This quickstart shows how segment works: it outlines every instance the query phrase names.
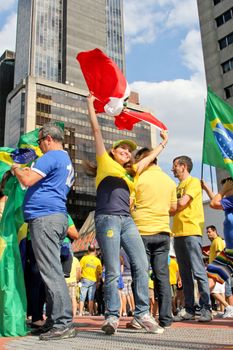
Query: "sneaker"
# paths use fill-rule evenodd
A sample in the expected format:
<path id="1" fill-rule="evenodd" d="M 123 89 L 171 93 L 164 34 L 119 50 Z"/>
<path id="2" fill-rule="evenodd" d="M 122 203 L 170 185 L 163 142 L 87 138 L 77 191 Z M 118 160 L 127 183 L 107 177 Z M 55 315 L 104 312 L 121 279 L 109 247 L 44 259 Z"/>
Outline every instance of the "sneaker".
<path id="1" fill-rule="evenodd" d="M 107 318 L 102 325 L 101 329 L 108 335 L 114 334 L 116 331 L 119 323 L 119 319 L 117 317 L 111 316 Z"/>
<path id="2" fill-rule="evenodd" d="M 212 321 L 212 312 L 210 310 L 206 309 L 202 308 L 204 309 L 201 309 L 201 314 L 198 320 L 198 322 L 208 322 Z"/>
<path id="3" fill-rule="evenodd" d="M 61 329 L 59 328 L 53 328 L 49 331 L 46 333 L 40 335 L 39 338 L 41 340 L 46 341 L 53 340 L 57 340 L 69 338 L 74 338 L 77 334 L 77 332 L 75 328 L 73 327 L 66 327 Z"/>
<path id="4" fill-rule="evenodd" d="M 225 310 L 223 316 L 222 314 L 222 318 L 233 318 L 233 306 L 229 306 L 231 305 L 227 306 Z"/>
<path id="5" fill-rule="evenodd" d="M 31 335 L 39 336 L 40 335 L 46 333 L 52 329 L 53 327 L 53 322 L 46 322 L 44 325 L 38 328 L 35 328 L 31 330 Z"/>
<path id="6" fill-rule="evenodd" d="M 138 329 L 136 330 L 142 329 L 142 326 L 138 323 L 136 319 L 134 318 L 131 322 L 126 324 L 126 328 L 131 329 Z"/>
<path id="7" fill-rule="evenodd" d="M 178 315 L 174 316 L 173 318 L 173 322 L 180 322 L 192 320 L 195 320 L 195 315 L 186 311 L 187 312 L 183 313 L 179 312 Z"/>
<path id="8" fill-rule="evenodd" d="M 146 314 L 141 317 L 137 317 L 136 320 L 146 331 L 150 333 L 161 334 L 164 332 L 164 328 L 160 327 L 154 318 L 148 314 Z"/>

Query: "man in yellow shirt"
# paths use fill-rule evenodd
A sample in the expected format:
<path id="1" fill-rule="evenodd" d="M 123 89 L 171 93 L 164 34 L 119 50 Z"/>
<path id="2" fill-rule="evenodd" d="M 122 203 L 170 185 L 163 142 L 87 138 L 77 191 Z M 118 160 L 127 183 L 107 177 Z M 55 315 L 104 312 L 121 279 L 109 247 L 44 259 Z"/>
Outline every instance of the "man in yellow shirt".
<path id="1" fill-rule="evenodd" d="M 80 292 L 80 300 L 79 315 L 81 316 L 83 313 L 84 304 L 87 294 L 88 296 L 88 300 L 89 312 L 92 316 L 94 312 L 94 298 L 97 284 L 100 280 L 102 272 L 102 265 L 100 259 L 96 257 L 96 249 L 94 245 L 90 245 L 88 248 L 88 254 L 82 257 L 80 261 L 81 271 L 81 284 L 82 284 Z"/>
<path id="2" fill-rule="evenodd" d="M 211 262 L 222 252 L 225 247 L 225 243 L 223 239 L 218 235 L 216 228 L 214 225 L 211 225 L 206 227 L 208 237 L 211 242 L 211 244 L 209 254 L 209 263 L 213 263 Z"/>
<path id="3" fill-rule="evenodd" d="M 171 305 L 171 292 L 169 280 L 168 257 L 170 246 L 170 231 L 169 218 L 170 212 L 176 210 L 177 203 L 176 194 L 176 183 L 166 174 L 165 174 L 157 164 L 157 158 L 140 174 L 135 190 L 135 207 L 132 213 L 133 218 L 137 226 L 145 247 L 149 263 L 151 265 L 155 279 L 155 287 L 158 295 L 159 315 L 159 325 L 162 327 L 168 327 L 172 324 Z M 136 153 L 135 158 L 136 162 L 147 156 L 151 151 L 147 148 L 143 148 Z"/>
<path id="4" fill-rule="evenodd" d="M 179 314 L 173 318 L 174 321 L 182 321 L 195 319 L 194 279 L 197 281 L 200 298 L 199 302 L 201 307 L 201 315 L 198 322 L 208 322 L 212 320 L 211 306 L 210 301 L 210 294 L 207 275 L 202 257 L 202 234 L 204 222 L 204 213 L 202 201 L 202 189 L 199 179 L 191 177 L 190 174 L 193 166 L 192 161 L 188 156 L 178 156 L 173 161 L 173 166 L 172 170 L 174 175 L 180 182 L 177 188 L 177 211 L 174 217 L 172 233 L 174 234 L 174 246 L 178 263 L 184 291 L 185 303 L 185 314 Z"/>

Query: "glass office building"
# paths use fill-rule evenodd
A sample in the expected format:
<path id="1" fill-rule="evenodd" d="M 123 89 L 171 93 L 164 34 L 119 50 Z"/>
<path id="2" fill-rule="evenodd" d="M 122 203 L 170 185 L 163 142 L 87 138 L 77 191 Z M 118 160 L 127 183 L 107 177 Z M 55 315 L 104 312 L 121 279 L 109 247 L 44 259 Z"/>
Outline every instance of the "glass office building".
<path id="1" fill-rule="evenodd" d="M 69 195 L 68 202 L 68 210 L 79 228 L 89 214 L 95 207 L 95 184 L 94 179 L 87 176 L 82 167 L 82 160 L 95 161 L 94 142 L 87 114 L 86 96 L 88 92 L 78 64 L 76 58 L 77 52 L 94 49 L 96 46 L 110 55 L 124 72 L 125 60 L 124 54 L 123 11 L 122 0 L 98 0 L 94 1 L 90 0 L 19 0 L 18 7 L 18 16 L 15 77 L 15 87 L 8 97 L 5 136 L 7 145 L 12 147 L 16 145 L 20 135 L 42 125 L 51 120 L 64 122 L 65 132 L 65 138 L 64 147 L 70 155 L 75 169 L 75 183 Z M 114 141 L 118 139 L 127 138 L 135 140 L 139 146 L 151 145 L 151 130 L 149 125 L 145 123 L 139 123 L 132 131 L 120 130 L 116 129 L 113 118 L 103 114 L 98 116 L 107 148 L 111 148 Z M 128 107 L 137 110 L 141 110 L 134 93 Z M 29 15 L 24 17 L 24 11 Z"/>

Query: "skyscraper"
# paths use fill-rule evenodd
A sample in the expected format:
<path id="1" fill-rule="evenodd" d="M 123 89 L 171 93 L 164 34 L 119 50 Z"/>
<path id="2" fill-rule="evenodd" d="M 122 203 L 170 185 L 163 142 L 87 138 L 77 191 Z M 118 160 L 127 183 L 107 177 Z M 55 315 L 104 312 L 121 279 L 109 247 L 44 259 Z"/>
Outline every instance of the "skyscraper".
<path id="1" fill-rule="evenodd" d="M 75 169 L 76 180 L 69 198 L 69 210 L 74 218 L 78 217 L 78 226 L 82 223 L 89 211 L 95 208 L 95 193 L 94 180 L 86 176 L 83 171 L 81 165 L 83 159 L 95 160 L 93 138 L 87 116 L 86 96 L 88 91 L 76 58 L 78 52 L 94 49 L 96 47 L 101 49 L 114 59 L 124 73 L 125 66 L 123 19 L 123 0 L 19 0 L 16 45 L 16 56 L 14 89 L 8 97 L 7 110 L 7 123 L 5 131 L 6 143 L 9 147 L 15 145 L 21 133 L 31 130 L 51 120 L 62 121 L 65 125 L 65 139 L 64 148 L 70 153 Z M 141 123 L 135 126 L 133 131 L 118 131 L 114 125 L 113 118 L 103 114 L 99 116 L 106 145 L 110 148 L 113 142 L 120 138 L 137 139 L 137 143 L 142 146 L 150 144 L 151 138 L 149 125 Z M 139 105 L 130 103 L 129 107 L 136 110 L 141 110 Z"/>
<path id="2" fill-rule="evenodd" d="M 233 5 L 232 0 L 197 0 L 202 43 L 206 76 L 207 84 L 211 87 L 213 91 L 233 106 Z M 217 169 L 217 174 L 218 186 L 222 177 L 230 175 L 223 170 Z"/>
<path id="3" fill-rule="evenodd" d="M 4 136 L 5 122 L 6 102 L 7 96 L 12 89 L 13 88 L 14 74 L 14 68 L 15 56 L 14 52 L 7 50 L 6 50 L 0 58 L 0 147 L 4 146 Z"/>

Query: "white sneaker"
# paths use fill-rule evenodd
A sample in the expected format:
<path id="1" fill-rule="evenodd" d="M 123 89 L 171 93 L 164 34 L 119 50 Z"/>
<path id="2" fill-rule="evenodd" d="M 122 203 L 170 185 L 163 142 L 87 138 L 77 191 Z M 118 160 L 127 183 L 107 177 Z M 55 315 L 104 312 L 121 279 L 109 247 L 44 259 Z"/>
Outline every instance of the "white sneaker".
<path id="1" fill-rule="evenodd" d="M 148 314 L 146 314 L 141 317 L 135 317 L 136 320 L 139 325 L 145 329 L 146 329 L 146 331 L 150 333 L 161 334 L 164 332 L 164 328 L 159 326 L 155 319 Z"/>
<path id="2" fill-rule="evenodd" d="M 229 306 L 231 305 L 227 306 L 223 315 L 222 318 L 233 318 L 233 306 Z"/>

